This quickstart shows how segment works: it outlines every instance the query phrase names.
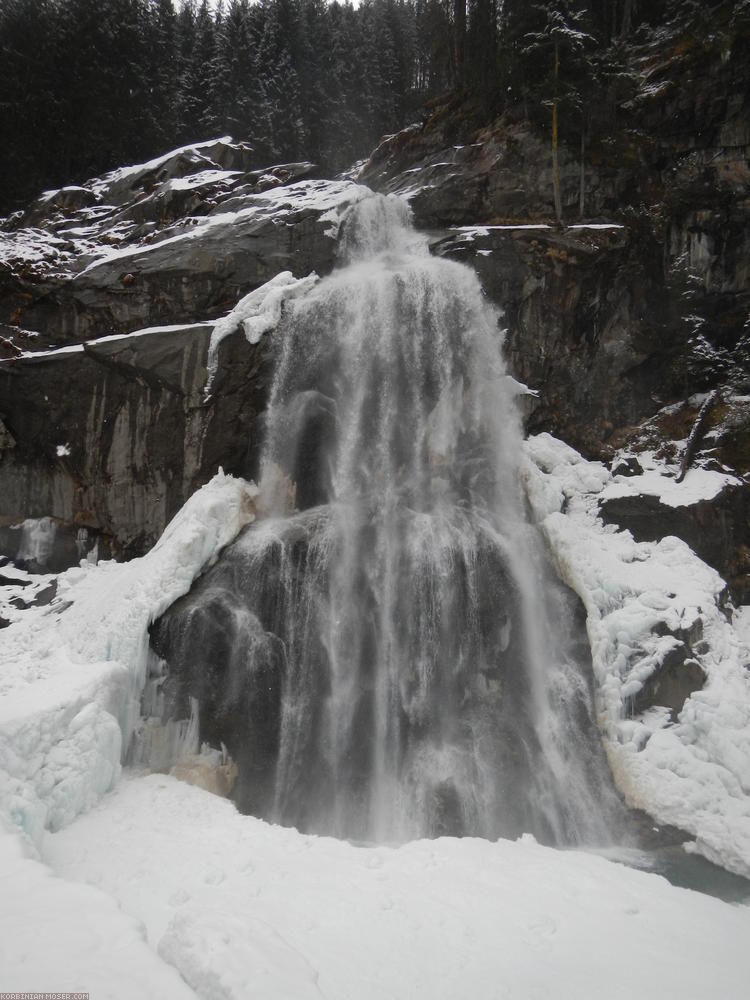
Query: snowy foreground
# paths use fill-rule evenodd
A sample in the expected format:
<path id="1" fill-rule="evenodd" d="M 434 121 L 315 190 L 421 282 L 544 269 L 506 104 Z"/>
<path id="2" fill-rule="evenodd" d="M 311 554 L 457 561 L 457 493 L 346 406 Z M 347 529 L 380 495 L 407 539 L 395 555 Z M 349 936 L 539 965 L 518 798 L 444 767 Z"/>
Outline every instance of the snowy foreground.
<path id="1" fill-rule="evenodd" d="M 661 879 L 582 853 L 553 851 L 525 838 L 518 842 L 446 839 L 414 842 L 399 848 L 359 848 L 332 839 L 309 837 L 237 814 L 229 802 L 163 775 L 125 779 L 95 809 L 64 831 L 46 836 L 43 855 L 62 878 L 54 878 L 34 861 L 3 868 L 4 904 L 0 921 L 0 961 L 5 989 L 81 989 L 96 997 L 199 997 L 215 1000 L 382 1000 L 386 998 L 444 1000 L 633 998 L 745 998 L 750 977 L 750 910 L 674 887 Z"/>
<path id="2" fill-rule="evenodd" d="M 201 997 L 207 1000 L 442 998 L 616 998 L 620 997 L 745 998 L 750 977 L 750 907 L 726 904 L 592 855 L 544 849 L 527 837 L 518 842 L 447 839 L 367 849 L 277 828 L 237 814 L 230 802 L 164 775 L 121 775 L 120 758 L 136 723 L 146 668 L 147 629 L 253 517 L 254 487 L 221 474 L 191 498 L 149 555 L 126 564 L 86 564 L 60 575 L 52 604 L 24 611 L 0 636 L 0 990 L 88 990 L 92 997 Z M 602 730 L 616 779 L 630 801 L 692 833 L 698 851 L 736 872 L 750 873 L 750 713 L 746 613 L 734 629 L 718 609 L 722 580 L 677 539 L 637 545 L 628 534 L 604 527 L 596 517 L 597 496 L 613 485 L 609 471 L 543 434 L 528 443 L 524 474 L 530 502 L 564 578 L 580 593 L 588 614 Z M 672 639 L 655 625 L 688 626 L 701 617 L 707 685 L 689 698 L 676 723 L 657 711 L 631 720 L 624 706 Z"/>

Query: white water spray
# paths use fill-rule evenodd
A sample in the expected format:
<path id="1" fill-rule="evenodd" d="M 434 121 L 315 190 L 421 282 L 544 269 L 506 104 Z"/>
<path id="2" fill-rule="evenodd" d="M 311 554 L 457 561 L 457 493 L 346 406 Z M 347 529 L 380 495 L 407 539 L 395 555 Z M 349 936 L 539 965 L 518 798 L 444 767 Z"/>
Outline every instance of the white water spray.
<path id="1" fill-rule="evenodd" d="M 175 697 L 199 696 L 206 738 L 225 741 L 239 767 L 238 804 L 247 811 L 308 830 L 367 840 L 398 840 L 441 833 L 493 836 L 530 832 L 552 843 L 603 842 L 617 803 L 591 716 L 590 692 L 575 645 L 573 601 L 547 573 L 540 541 L 526 520 L 518 473 L 521 436 L 514 381 L 505 372 L 497 313 L 486 303 L 474 272 L 461 265 L 432 258 L 399 199 L 374 196 L 351 208 L 342 236 L 341 267 L 304 296 L 289 303 L 276 339 L 276 368 L 268 409 L 260 501 L 264 517 L 234 544 L 183 605 L 167 616 L 154 637 L 172 665 L 180 664 Z"/>

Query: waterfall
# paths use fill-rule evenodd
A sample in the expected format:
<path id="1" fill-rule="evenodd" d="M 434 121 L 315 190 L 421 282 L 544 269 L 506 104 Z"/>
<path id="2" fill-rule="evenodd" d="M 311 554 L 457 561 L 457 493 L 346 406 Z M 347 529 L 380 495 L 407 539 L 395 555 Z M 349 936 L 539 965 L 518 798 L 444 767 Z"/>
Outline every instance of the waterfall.
<path id="1" fill-rule="evenodd" d="M 344 222 L 338 269 L 304 296 L 289 302 L 274 338 L 275 361 L 260 478 L 259 516 L 193 590 L 154 627 L 152 642 L 169 663 L 172 712 L 186 714 L 189 697 L 201 702 L 201 739 L 228 747 L 240 771 L 234 797 L 242 810 L 309 831 L 361 840 L 394 841 L 440 835 L 515 836 L 527 830 L 549 844 L 602 843 L 621 815 L 593 718 L 590 671 L 574 600 L 549 571 L 537 532 L 527 521 L 518 473 L 521 431 L 516 402 L 518 386 L 505 370 L 498 314 L 486 301 L 472 269 L 429 256 L 426 239 L 413 230 L 404 201 L 373 195 L 352 208 Z"/>

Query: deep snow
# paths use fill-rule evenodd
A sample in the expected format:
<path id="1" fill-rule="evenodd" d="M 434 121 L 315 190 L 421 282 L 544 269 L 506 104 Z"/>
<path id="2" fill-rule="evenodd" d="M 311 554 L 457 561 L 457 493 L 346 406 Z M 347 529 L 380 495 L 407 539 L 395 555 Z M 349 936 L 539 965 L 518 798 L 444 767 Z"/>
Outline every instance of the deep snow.
<path id="1" fill-rule="evenodd" d="M 91 883 L 144 923 L 150 945 L 205 1000 L 353 1000 L 444 1000 L 501 998 L 567 1000 L 629 1000 L 634 996 L 697 1000 L 711 996 L 744 1000 L 750 975 L 750 910 L 671 886 L 659 876 L 638 872 L 591 855 L 543 848 L 527 837 L 517 842 L 445 839 L 413 842 L 398 848 L 353 846 L 333 839 L 309 837 L 238 814 L 230 803 L 163 775 L 127 778 L 90 813 L 63 832 L 46 836 L 43 856 L 64 879 Z M 95 969 L 109 961 L 100 951 L 89 959 Z"/>

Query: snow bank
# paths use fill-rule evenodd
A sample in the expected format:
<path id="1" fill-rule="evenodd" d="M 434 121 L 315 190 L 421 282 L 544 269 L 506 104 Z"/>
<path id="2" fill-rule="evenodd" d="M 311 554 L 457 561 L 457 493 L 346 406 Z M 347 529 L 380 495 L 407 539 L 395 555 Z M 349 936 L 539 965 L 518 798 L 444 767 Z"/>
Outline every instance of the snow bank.
<path id="1" fill-rule="evenodd" d="M 638 454 L 638 460 L 643 468 L 642 474 L 631 476 L 616 475 L 610 484 L 606 486 L 601 495 L 602 500 L 645 495 L 656 497 L 663 505 L 675 508 L 689 506 L 704 500 L 714 499 L 728 486 L 742 486 L 741 480 L 735 476 L 717 471 L 694 467 L 688 470 L 682 482 L 677 482 L 678 467 L 666 466 L 655 459 L 653 452 L 646 451 Z"/>
<path id="2" fill-rule="evenodd" d="M 250 344 L 257 344 L 264 334 L 272 330 L 278 325 L 281 315 L 282 304 L 287 299 L 296 297 L 307 292 L 318 281 L 318 277 L 314 272 L 303 279 L 295 279 L 291 271 L 282 271 L 263 285 L 243 297 L 228 314 L 214 325 L 208 350 L 206 396 L 210 395 L 211 386 L 216 372 L 220 344 L 228 336 L 241 327 Z"/>
<path id="3" fill-rule="evenodd" d="M 750 651 L 720 608 L 725 582 L 678 538 L 667 537 L 658 542 L 636 543 L 628 532 L 604 526 L 597 516 L 598 498 L 611 494 L 612 476 L 602 464 L 586 461 L 572 449 L 544 433 L 527 441 L 523 474 L 532 509 L 548 541 L 562 578 L 579 594 L 585 606 L 597 685 L 599 719 L 615 780 L 631 805 L 645 809 L 662 822 L 676 824 L 696 837 L 695 849 L 712 861 L 748 877 L 750 871 Z M 705 687 L 688 697 L 675 723 L 666 710 L 653 709 L 630 719 L 632 699 L 678 641 L 674 634 L 703 633 L 692 649 L 707 677 Z M 687 477 L 684 495 L 695 499 L 709 492 L 703 479 L 695 490 Z"/>
<path id="4" fill-rule="evenodd" d="M 0 820 L 0 882 L 3 888 L 3 904 L 0 908 L 0 966 L 3 992 L 29 995 L 30 991 L 58 995 L 61 990 L 87 991 L 90 996 L 126 1000 L 141 998 L 185 1000 L 194 996 L 175 970 L 159 960 L 147 944 L 142 922 L 122 913 L 115 901 L 91 886 L 73 883 L 54 877 L 48 868 L 25 856 L 20 839 L 4 829 Z"/>
<path id="5" fill-rule="evenodd" d="M 32 608 L 3 631 L 0 671 L 0 810 L 34 842 L 38 841 L 44 826 L 56 830 L 90 807 L 118 778 L 123 741 L 126 746 L 139 714 L 139 697 L 145 678 L 148 625 L 190 588 L 192 581 L 253 516 L 254 487 L 221 473 L 192 497 L 165 530 L 152 552 L 128 563 L 86 563 L 59 576 L 57 596 L 48 607 Z"/>
<path id="6" fill-rule="evenodd" d="M 42 593 L 52 585 L 55 579 L 54 574 L 32 573 L 11 564 L 0 565 L 0 618 L 6 622 L 11 622 L 23 617 L 27 613 L 25 609 L 28 605 L 34 604 Z M 2 689 L 2 681 L 0 677 L 0 692 Z"/>
<path id="7" fill-rule="evenodd" d="M 358 847 L 328 838 L 315 838 L 239 815 L 228 801 L 161 775 L 122 779 L 114 793 L 69 828 L 44 838 L 44 858 L 63 878 L 93 883 L 116 899 L 125 913 L 144 922 L 151 947 L 205 1000 L 373 1000 L 539 998 L 549 1000 L 631 1000 L 634 995 L 702 1000 L 709 996 L 745 1000 L 750 973 L 750 910 L 672 886 L 656 875 L 636 871 L 588 854 L 544 849 L 527 836 L 518 842 L 457 839 L 412 842 L 401 847 Z M 92 958 L 98 970 L 109 961 L 107 950 Z M 634 960 L 636 972 L 622 972 L 624 957 Z M 44 952 L 26 958 L 44 967 Z"/>

